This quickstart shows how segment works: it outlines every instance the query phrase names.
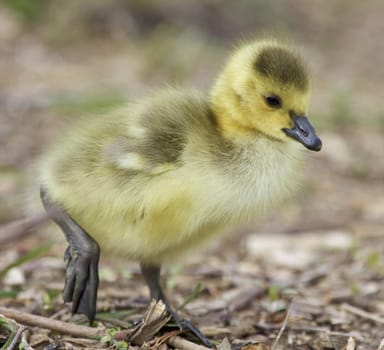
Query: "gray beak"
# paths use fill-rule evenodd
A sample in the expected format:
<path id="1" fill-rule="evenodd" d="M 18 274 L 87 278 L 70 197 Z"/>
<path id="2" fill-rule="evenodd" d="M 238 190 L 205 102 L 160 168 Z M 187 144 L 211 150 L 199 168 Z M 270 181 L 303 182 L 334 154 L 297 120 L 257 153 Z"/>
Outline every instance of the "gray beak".
<path id="1" fill-rule="evenodd" d="M 308 120 L 307 117 L 303 116 L 292 115 L 292 119 L 294 123 L 294 127 L 290 129 L 286 128 L 281 129 L 288 135 L 304 145 L 307 149 L 314 151 L 320 151 L 322 146 L 322 142 L 318 136 L 317 136 L 313 127 Z"/>

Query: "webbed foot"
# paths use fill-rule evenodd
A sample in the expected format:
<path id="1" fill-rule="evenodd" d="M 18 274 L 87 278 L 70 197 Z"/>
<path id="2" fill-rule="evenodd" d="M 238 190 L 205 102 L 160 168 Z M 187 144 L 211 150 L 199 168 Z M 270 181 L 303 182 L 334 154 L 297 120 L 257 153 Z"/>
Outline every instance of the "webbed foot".
<path id="1" fill-rule="evenodd" d="M 161 287 L 160 282 L 160 266 L 154 265 L 142 264 L 140 265 L 142 274 L 149 288 L 152 299 L 153 298 L 156 300 L 162 300 L 166 306 L 168 311 L 172 316 L 177 325 L 181 330 L 185 330 L 189 331 L 199 339 L 204 345 L 208 347 L 212 347 L 212 345 L 208 338 L 204 336 L 202 332 L 189 321 L 180 317 L 173 309 L 167 299 Z"/>
<path id="2" fill-rule="evenodd" d="M 201 343 L 208 347 L 212 347 L 212 344 L 208 338 L 196 327 L 189 321 L 185 319 L 180 317 L 177 313 L 167 306 L 168 307 L 168 311 L 171 313 L 172 317 L 176 323 L 180 330 L 183 330 L 191 332 L 196 338 L 198 338 Z"/>
<path id="3" fill-rule="evenodd" d="M 67 262 L 65 285 L 63 294 L 64 302 L 72 302 L 72 312 L 85 314 L 88 318 L 91 325 L 96 315 L 96 305 L 98 285 L 99 281 L 98 276 L 98 267 L 100 252 L 97 242 L 78 224 L 73 219 L 61 206 L 52 200 L 46 190 L 42 187 L 40 192 L 42 201 L 44 206 L 51 218 L 62 230 L 65 235 L 69 245 L 65 253 L 64 257 Z"/>

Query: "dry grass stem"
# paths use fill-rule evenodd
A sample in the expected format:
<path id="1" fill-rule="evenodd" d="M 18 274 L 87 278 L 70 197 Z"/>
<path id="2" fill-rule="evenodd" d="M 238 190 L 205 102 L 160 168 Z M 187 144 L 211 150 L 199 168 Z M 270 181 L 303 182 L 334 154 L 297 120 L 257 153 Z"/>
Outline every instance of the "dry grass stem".
<path id="1" fill-rule="evenodd" d="M 287 326 L 288 321 L 292 308 L 294 301 L 292 301 L 288 309 L 282 325 L 280 329 L 272 346 L 271 350 L 276 350 L 278 343 L 283 333 Z"/>

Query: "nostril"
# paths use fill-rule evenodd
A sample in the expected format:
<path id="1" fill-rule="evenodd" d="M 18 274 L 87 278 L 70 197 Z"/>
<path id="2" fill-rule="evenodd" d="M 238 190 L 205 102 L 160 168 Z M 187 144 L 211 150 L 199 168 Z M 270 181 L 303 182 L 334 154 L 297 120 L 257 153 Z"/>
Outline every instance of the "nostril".
<path id="1" fill-rule="evenodd" d="M 300 127 L 299 128 L 300 132 L 306 137 L 308 137 L 309 134 L 308 131 L 307 131 L 304 129 Z"/>

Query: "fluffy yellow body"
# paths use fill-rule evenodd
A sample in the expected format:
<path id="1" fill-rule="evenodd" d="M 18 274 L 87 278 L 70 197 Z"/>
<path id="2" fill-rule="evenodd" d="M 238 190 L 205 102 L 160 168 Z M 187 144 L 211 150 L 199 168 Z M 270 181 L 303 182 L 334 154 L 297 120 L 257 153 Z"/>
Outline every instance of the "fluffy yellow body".
<path id="1" fill-rule="evenodd" d="M 49 151 L 41 166 L 41 183 L 54 201 L 64 208 L 81 227 L 99 243 L 102 252 L 127 257 L 143 263 L 161 264 L 184 254 L 202 244 L 211 237 L 236 225 L 248 222 L 288 195 L 299 181 L 302 146 L 284 134 L 280 129 L 293 127 L 289 112 L 306 113 L 310 87 L 281 82 L 253 71 L 251 62 L 264 47 L 276 47 L 276 42 L 261 42 L 246 47 L 233 57 L 216 82 L 210 100 L 194 92 L 185 92 L 175 89 L 167 89 L 150 98 L 120 108 L 107 115 L 86 118 L 70 129 L 66 137 Z M 281 95 L 284 101 L 284 108 L 276 110 L 265 105 L 264 95 L 272 93 Z"/>

